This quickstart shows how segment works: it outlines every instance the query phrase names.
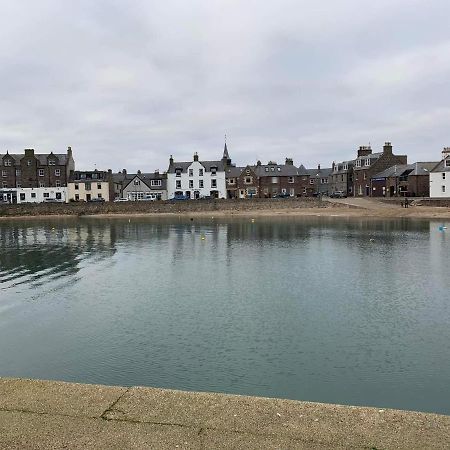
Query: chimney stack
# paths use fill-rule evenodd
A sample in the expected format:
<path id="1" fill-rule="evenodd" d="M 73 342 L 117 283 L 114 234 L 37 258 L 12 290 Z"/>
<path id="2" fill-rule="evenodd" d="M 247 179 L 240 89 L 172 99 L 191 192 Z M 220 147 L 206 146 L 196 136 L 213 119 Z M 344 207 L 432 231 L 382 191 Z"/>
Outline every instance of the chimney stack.
<path id="1" fill-rule="evenodd" d="M 193 158 L 194 161 L 198 161 L 198 154 L 199 153 L 195 152 Z"/>
<path id="2" fill-rule="evenodd" d="M 358 157 L 362 157 L 367 156 L 372 154 L 372 151 L 371 146 L 360 146 L 358 152 Z"/>
<path id="3" fill-rule="evenodd" d="M 450 156 L 450 147 L 444 147 L 443 151 L 442 152 L 442 158 L 445 159 L 449 158 Z"/>
<path id="4" fill-rule="evenodd" d="M 67 153 L 68 158 L 70 158 L 74 155 L 72 155 L 72 150 L 71 146 L 68 146 Z"/>
<path id="5" fill-rule="evenodd" d="M 286 158 L 285 160 L 285 164 L 287 165 L 291 165 L 292 167 L 293 163 L 293 159 L 291 158 Z"/>
<path id="6" fill-rule="evenodd" d="M 34 149 L 25 149 L 25 156 L 29 157 L 33 157 L 34 155 Z"/>
<path id="7" fill-rule="evenodd" d="M 383 153 L 388 155 L 392 155 L 392 146 L 391 142 L 385 142 L 385 145 L 383 147 Z"/>
<path id="8" fill-rule="evenodd" d="M 318 165 L 318 169 L 320 172 L 321 168 L 321 166 L 319 163 Z"/>
<path id="9" fill-rule="evenodd" d="M 125 169 L 123 169 L 122 172 L 122 174 L 126 175 L 127 174 L 127 170 Z"/>

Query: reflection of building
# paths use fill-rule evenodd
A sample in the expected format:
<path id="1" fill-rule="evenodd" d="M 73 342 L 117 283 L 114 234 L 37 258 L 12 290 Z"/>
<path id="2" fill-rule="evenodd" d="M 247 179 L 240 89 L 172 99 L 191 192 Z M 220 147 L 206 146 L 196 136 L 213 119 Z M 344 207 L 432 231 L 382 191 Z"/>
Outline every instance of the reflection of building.
<path id="1" fill-rule="evenodd" d="M 448 147 L 443 149 L 442 156 L 442 160 L 432 170 L 430 174 L 430 197 L 435 198 L 450 198 L 450 147 Z"/>
<path id="2" fill-rule="evenodd" d="M 232 162 L 230 161 L 226 147 L 225 148 L 224 155 L 221 161 L 200 161 L 196 152 L 192 162 L 176 162 L 170 156 L 169 166 L 167 174 L 167 184 L 168 198 L 171 199 L 178 196 L 185 196 L 191 199 L 196 199 L 208 197 L 219 198 L 226 198 L 227 196 L 225 176 L 225 172 L 228 162 Z"/>
<path id="3" fill-rule="evenodd" d="M 110 201 L 113 197 L 112 171 L 99 171 L 95 170 L 93 171 L 76 171 L 71 173 L 68 185 L 68 197 L 70 201 L 93 201 L 97 200 Z"/>

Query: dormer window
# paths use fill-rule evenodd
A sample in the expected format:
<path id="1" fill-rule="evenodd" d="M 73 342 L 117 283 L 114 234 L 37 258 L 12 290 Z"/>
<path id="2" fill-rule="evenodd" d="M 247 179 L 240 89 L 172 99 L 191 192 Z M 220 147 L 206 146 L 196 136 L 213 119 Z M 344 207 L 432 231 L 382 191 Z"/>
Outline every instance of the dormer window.
<path id="1" fill-rule="evenodd" d="M 361 167 L 361 160 L 356 160 L 356 167 Z"/>
<path id="2" fill-rule="evenodd" d="M 277 167 L 277 169 L 280 173 L 281 170 L 281 167 Z"/>
<path id="3" fill-rule="evenodd" d="M 250 175 L 250 171 L 248 168 L 246 171 L 246 175 Z"/>
<path id="4" fill-rule="evenodd" d="M 365 159 L 365 164 L 366 168 L 368 166 L 370 166 L 370 158 L 366 158 L 368 159 Z"/>
<path id="5" fill-rule="evenodd" d="M 52 159 L 49 159 L 48 162 L 49 166 L 53 166 L 56 165 L 56 160 Z"/>
<path id="6" fill-rule="evenodd" d="M 11 166 L 12 164 L 12 163 L 11 159 L 7 159 L 4 161 L 4 165 L 7 166 Z"/>
<path id="7" fill-rule="evenodd" d="M 211 175 L 216 175 L 217 171 L 217 168 L 215 167 L 211 167 Z"/>
<path id="8" fill-rule="evenodd" d="M 450 167 L 450 158 L 447 158 L 445 161 L 445 165 L 446 167 Z"/>
<path id="9" fill-rule="evenodd" d="M 276 168 L 272 167 L 269 169 L 273 172 L 276 170 L 274 169 Z"/>
<path id="10" fill-rule="evenodd" d="M 344 164 L 343 166 L 343 170 L 345 171 L 348 170 L 348 164 Z"/>
<path id="11" fill-rule="evenodd" d="M 335 165 L 334 167 L 334 171 L 337 172 L 339 170 L 338 165 Z"/>
<path id="12" fill-rule="evenodd" d="M 265 169 L 265 172 L 269 172 L 269 168 L 267 166 Z"/>
<path id="13" fill-rule="evenodd" d="M 175 170 L 176 176 L 177 177 L 181 177 L 182 169 L 178 168 Z"/>

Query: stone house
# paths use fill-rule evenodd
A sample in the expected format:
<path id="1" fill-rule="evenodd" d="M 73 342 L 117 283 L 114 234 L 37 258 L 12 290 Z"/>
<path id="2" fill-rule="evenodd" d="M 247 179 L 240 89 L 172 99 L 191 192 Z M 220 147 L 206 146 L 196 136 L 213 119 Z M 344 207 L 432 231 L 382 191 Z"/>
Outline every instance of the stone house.
<path id="1" fill-rule="evenodd" d="M 239 198 L 238 180 L 241 174 L 245 167 L 228 166 L 226 169 L 226 182 L 227 198 L 232 199 Z"/>
<path id="2" fill-rule="evenodd" d="M 321 165 L 319 164 L 317 169 L 306 169 L 309 176 L 309 185 L 308 189 L 309 195 L 317 196 L 322 195 L 330 195 L 330 186 L 332 170 L 331 168 L 321 168 Z"/>
<path id="3" fill-rule="evenodd" d="M 442 160 L 431 170 L 430 175 L 430 198 L 450 198 L 450 147 L 445 147 L 442 153 Z"/>
<path id="4" fill-rule="evenodd" d="M 353 161 L 342 161 L 344 162 L 333 163 L 331 173 L 329 179 L 329 194 L 332 194 L 336 192 L 344 192 L 348 196 L 353 196 Z"/>
<path id="5" fill-rule="evenodd" d="M 111 170 L 105 171 L 99 171 L 96 169 L 92 171 L 75 171 L 70 174 L 68 185 L 68 197 L 69 201 L 112 201 L 114 198 L 114 190 Z"/>
<path id="6" fill-rule="evenodd" d="M 75 165 L 71 147 L 68 147 L 67 153 L 63 154 L 55 153 L 51 152 L 47 154 L 36 154 L 33 149 L 25 149 L 24 154 L 0 154 L 0 188 L 4 189 L 21 188 L 62 187 L 66 187 L 68 182 L 70 172 L 75 169 Z"/>
<path id="7" fill-rule="evenodd" d="M 364 146 L 359 148 L 357 157 L 354 161 L 354 184 L 353 191 L 355 196 L 372 196 L 371 180 L 378 174 L 390 167 L 397 165 L 407 165 L 407 155 L 394 155 L 393 152 L 391 142 L 386 142 L 383 148 L 383 152 L 373 153 L 370 146 Z"/>
<path id="8" fill-rule="evenodd" d="M 395 165 L 372 177 L 371 182 L 371 191 L 373 197 L 399 197 L 397 196 L 425 197 L 429 197 L 429 178 L 430 172 L 437 164 L 437 162 L 418 162 L 408 165 Z"/>
<path id="9" fill-rule="evenodd" d="M 308 182 L 308 175 L 302 171 L 302 175 L 299 175 L 299 169 L 295 167 L 291 158 L 286 158 L 285 164 L 278 164 L 274 161 L 270 161 L 264 166 L 260 161 L 253 167 L 253 171 L 259 180 L 259 197 L 264 198 L 270 198 L 275 197 L 281 194 L 293 197 L 304 195 L 304 190 Z"/>

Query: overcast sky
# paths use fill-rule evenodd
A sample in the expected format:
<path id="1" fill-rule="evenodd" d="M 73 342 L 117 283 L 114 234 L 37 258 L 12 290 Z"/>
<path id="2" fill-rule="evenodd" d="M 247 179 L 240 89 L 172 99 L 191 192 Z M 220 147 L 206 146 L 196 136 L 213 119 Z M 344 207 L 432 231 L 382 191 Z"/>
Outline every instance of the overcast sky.
<path id="1" fill-rule="evenodd" d="M 450 146 L 450 0 L 278 0 L 274 1 L 164 0 L 0 0 L 0 152 L 21 152 L 30 146 L 40 152 L 62 152 L 71 144 L 78 169 L 105 168 L 150 171 L 167 168 L 170 153 L 178 160 L 190 160 L 196 150 L 202 159 L 220 159 L 226 132 L 231 156 L 237 164 L 293 158 L 295 164 L 330 166 L 332 161 L 351 159 L 360 145 L 370 144 L 378 152 L 386 140 L 392 141 L 395 153 L 408 154 L 410 162 L 438 160 L 443 146 Z"/>

